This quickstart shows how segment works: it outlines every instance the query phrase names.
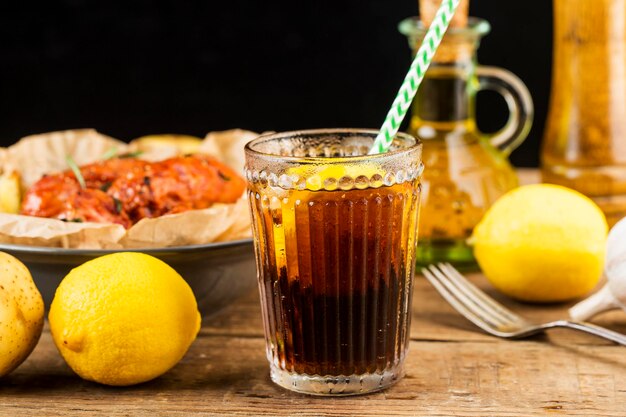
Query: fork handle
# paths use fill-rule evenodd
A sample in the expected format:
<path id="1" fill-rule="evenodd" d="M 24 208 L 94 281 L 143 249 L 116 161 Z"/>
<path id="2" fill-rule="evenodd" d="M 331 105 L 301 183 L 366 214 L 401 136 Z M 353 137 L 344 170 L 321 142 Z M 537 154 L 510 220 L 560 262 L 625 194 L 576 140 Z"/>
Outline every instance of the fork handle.
<path id="1" fill-rule="evenodd" d="M 626 335 L 601 327 L 588 322 L 565 320 L 560 320 L 543 325 L 542 328 L 546 329 L 558 327 L 562 327 L 576 330 L 588 333 L 614 342 L 626 346 Z"/>

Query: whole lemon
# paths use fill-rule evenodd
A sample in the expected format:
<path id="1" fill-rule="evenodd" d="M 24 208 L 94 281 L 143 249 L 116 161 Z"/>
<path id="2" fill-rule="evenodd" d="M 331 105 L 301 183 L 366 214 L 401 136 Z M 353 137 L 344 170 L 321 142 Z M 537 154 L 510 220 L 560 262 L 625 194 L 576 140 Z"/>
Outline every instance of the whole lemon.
<path id="1" fill-rule="evenodd" d="M 0 376 L 4 376 L 12 371 L 26 359 L 35 347 L 41 335 L 44 319 L 44 304 L 40 293 L 33 282 L 30 272 L 19 260 L 8 254 L 0 252 Z"/>
<path id="2" fill-rule="evenodd" d="M 533 302 L 551 302 L 564 301 L 582 296 L 595 287 L 602 273 L 608 227 L 604 214 L 592 200 L 573 190 L 555 185 L 539 184 L 521 187 L 511 191 L 500 198 L 487 212 L 475 229 L 473 234 L 475 257 L 488 280 L 500 291 L 516 299 Z"/>
<path id="3" fill-rule="evenodd" d="M 197 153 L 202 143 L 202 139 L 194 136 L 173 134 L 156 134 L 154 135 L 147 135 L 133 140 L 133 144 L 136 146 L 138 150 L 147 152 L 163 150 L 163 148 L 168 148 L 180 154 L 188 154 Z"/>
<path id="4" fill-rule="evenodd" d="M 169 370 L 183 357 L 199 331 L 201 319 L 195 298 L 189 286 L 177 272 L 165 263 L 149 255 L 138 253 L 116 253 L 94 259 L 72 270 L 63 280 L 57 289 L 49 313 L 50 328 L 54 342 L 68 365 L 82 378 L 104 384 L 122 386 L 140 383 L 157 377 Z"/>

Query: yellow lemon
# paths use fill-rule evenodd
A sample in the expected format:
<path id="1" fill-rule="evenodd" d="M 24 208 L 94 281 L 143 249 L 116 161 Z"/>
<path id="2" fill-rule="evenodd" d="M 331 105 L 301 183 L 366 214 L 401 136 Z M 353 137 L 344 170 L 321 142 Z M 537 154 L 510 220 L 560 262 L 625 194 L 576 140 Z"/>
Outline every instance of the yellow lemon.
<path id="1" fill-rule="evenodd" d="M 0 175 L 0 212 L 7 213 L 16 214 L 20 212 L 22 195 L 21 186 L 21 177 L 17 171 L 9 171 Z"/>
<path id="2" fill-rule="evenodd" d="M 295 182 L 305 178 L 306 187 L 310 190 L 316 191 L 322 189 L 333 189 L 346 187 L 353 188 L 356 179 L 364 178 L 368 181 L 376 174 L 380 175 L 381 182 L 384 171 L 373 165 L 361 163 L 346 163 L 339 165 L 303 165 L 295 168 L 291 168 L 286 172 Z"/>
<path id="3" fill-rule="evenodd" d="M 72 270 L 63 280 L 57 290 L 49 312 L 50 327 L 55 344 L 68 365 L 82 378 L 104 384 L 121 386 L 140 383 L 155 378 L 169 370 L 183 357 L 199 331 L 201 319 L 195 298 L 189 286 L 177 272 L 165 263 L 149 255 L 138 253 L 116 253 L 92 260 Z"/>
<path id="4" fill-rule="evenodd" d="M 8 254 L 0 252 L 0 376 L 8 374 L 24 361 L 34 349 L 41 335 L 44 319 L 44 305 L 41 295 L 36 287 L 28 270 L 20 261 Z"/>
<path id="5" fill-rule="evenodd" d="M 533 302 L 549 302 L 564 301 L 582 296 L 595 287 L 602 273 L 608 227 L 604 214 L 592 200 L 573 190 L 555 185 L 539 184 L 518 188 L 501 197 L 488 211 L 476 228 L 473 235 L 475 256 L 486 277 L 500 291 L 516 299 Z"/>
<path id="6" fill-rule="evenodd" d="M 174 134 L 159 134 L 157 135 L 148 135 L 135 139 L 132 143 L 136 145 L 140 151 L 148 151 L 160 148 L 161 147 L 171 147 L 181 154 L 190 154 L 197 153 L 202 143 L 202 139 L 194 136 Z"/>

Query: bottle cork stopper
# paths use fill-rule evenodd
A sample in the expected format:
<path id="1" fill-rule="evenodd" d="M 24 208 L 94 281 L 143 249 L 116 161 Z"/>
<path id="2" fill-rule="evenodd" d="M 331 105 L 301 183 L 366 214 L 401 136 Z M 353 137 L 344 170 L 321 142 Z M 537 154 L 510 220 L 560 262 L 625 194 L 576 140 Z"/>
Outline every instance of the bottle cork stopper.
<path id="1" fill-rule="evenodd" d="M 442 43 L 439 47 L 433 59 L 433 62 L 446 63 L 462 60 L 464 61 L 471 60 L 474 52 L 474 45 L 464 37 L 454 36 L 447 34 Z M 419 0 L 420 14 L 420 19 L 425 26 L 429 27 L 433 20 L 439 7 L 441 6 L 441 0 Z M 469 0 L 461 0 L 453 18 L 450 23 L 449 28 L 453 29 L 455 28 L 459 29 L 466 28 L 468 24 L 469 4 Z"/>
<path id="2" fill-rule="evenodd" d="M 441 4 L 441 0 L 419 0 L 420 17 L 425 26 L 429 27 L 434 18 L 437 11 Z M 461 0 L 461 1 L 451 22 L 449 28 L 463 28 L 467 26 L 469 5 L 469 0 Z"/>

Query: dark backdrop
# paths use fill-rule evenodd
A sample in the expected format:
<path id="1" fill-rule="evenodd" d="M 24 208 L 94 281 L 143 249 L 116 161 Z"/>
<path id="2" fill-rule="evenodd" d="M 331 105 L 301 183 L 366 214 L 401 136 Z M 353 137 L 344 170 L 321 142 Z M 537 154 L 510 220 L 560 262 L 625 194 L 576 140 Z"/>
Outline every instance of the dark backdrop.
<path id="1" fill-rule="evenodd" d="M 214 0 L 101 2 L 82 0 L 40 2 L 22 1 L 1 2 L 0 11 L 0 144 L 7 145 L 24 135 L 68 128 L 93 127 L 102 132 L 126 140 L 149 133 L 176 132 L 203 136 L 208 131 L 239 127 L 257 131 L 323 127 L 379 127 L 411 61 L 406 39 L 396 31 L 399 20 L 418 13 L 417 0 L 314 0 L 304 1 Z M 472 0 L 471 14 L 488 19 L 494 30 L 483 42 L 479 54 L 481 63 L 506 67 L 523 79 L 533 94 L 536 108 L 535 124 L 528 140 L 511 157 L 517 166 L 536 166 L 549 92 L 551 53 L 551 5 L 549 0 L 508 1 L 504 0 Z M 484 131 L 496 130 L 505 120 L 504 102 L 491 93 L 479 94 L 479 124 Z"/>

